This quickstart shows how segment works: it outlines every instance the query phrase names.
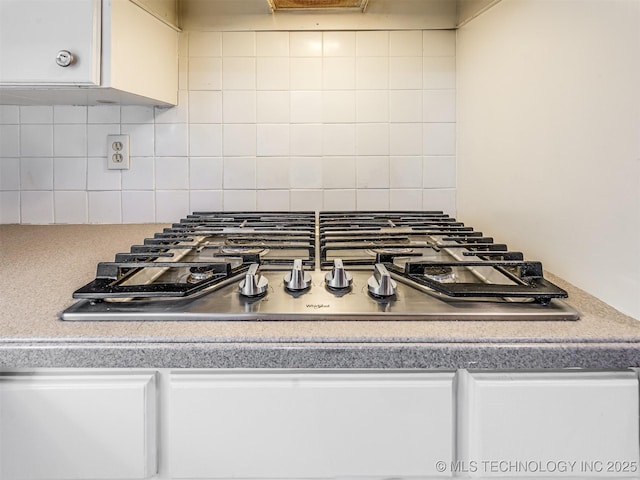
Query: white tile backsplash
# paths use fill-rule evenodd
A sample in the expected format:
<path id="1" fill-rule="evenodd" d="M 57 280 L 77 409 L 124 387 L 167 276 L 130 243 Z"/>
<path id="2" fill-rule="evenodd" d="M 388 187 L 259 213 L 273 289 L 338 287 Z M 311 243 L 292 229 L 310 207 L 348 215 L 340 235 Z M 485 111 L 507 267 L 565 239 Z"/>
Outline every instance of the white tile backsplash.
<path id="1" fill-rule="evenodd" d="M 223 211 L 256 211 L 256 190 L 231 190 L 225 189 L 223 192 Z"/>
<path id="2" fill-rule="evenodd" d="M 87 191 L 72 191 L 56 190 L 54 193 L 54 215 L 55 223 L 64 224 L 75 224 L 86 223 L 88 220 Z"/>
<path id="3" fill-rule="evenodd" d="M 88 120 L 87 115 L 87 106 L 82 106 L 54 105 L 53 115 L 54 123 L 75 123 L 86 124 Z"/>
<path id="4" fill-rule="evenodd" d="M 188 66 L 188 86 L 189 90 L 218 90 L 222 88 L 222 70 L 223 66 L 221 57 L 189 57 Z"/>
<path id="5" fill-rule="evenodd" d="M 356 89 L 361 90 L 373 90 L 388 89 L 389 85 L 389 61 L 388 57 L 356 57 L 355 69 Z"/>
<path id="6" fill-rule="evenodd" d="M 290 81 L 289 72 L 289 57 L 258 57 L 256 64 L 256 86 L 258 90 L 288 90 Z"/>
<path id="7" fill-rule="evenodd" d="M 423 84 L 422 77 L 423 74 L 422 57 L 403 57 L 389 57 L 389 89 L 421 89 Z"/>
<path id="8" fill-rule="evenodd" d="M 0 191 L 0 222 L 4 224 L 27 223 L 22 221 L 20 209 L 21 203 L 21 191 Z"/>
<path id="9" fill-rule="evenodd" d="M 288 190 L 258 190 L 256 193 L 256 211 L 288 211 L 290 204 L 290 196 Z"/>
<path id="10" fill-rule="evenodd" d="M 224 90 L 255 90 L 256 86 L 256 61 L 255 57 L 223 57 L 222 64 L 222 86 Z"/>
<path id="11" fill-rule="evenodd" d="M 0 157 L 4 158 L 11 157 L 16 157 L 20 156 L 20 135 L 21 127 L 18 125 L 2 125 L 0 128 Z"/>
<path id="12" fill-rule="evenodd" d="M 356 44 L 355 32 L 351 31 L 331 31 L 327 32 L 323 32 L 323 37 L 322 41 L 323 49 L 323 56 L 328 57 L 351 57 L 355 56 Z"/>
<path id="13" fill-rule="evenodd" d="M 290 155 L 309 157 L 321 156 L 323 148 L 323 125 L 319 123 L 317 124 L 292 124 L 290 127 Z"/>
<path id="14" fill-rule="evenodd" d="M 389 126 L 389 153 L 392 155 L 422 155 L 423 128 L 421 123 L 391 123 Z"/>
<path id="15" fill-rule="evenodd" d="M 391 90 L 389 93 L 389 118 L 390 122 L 397 123 L 409 122 L 418 123 L 423 121 L 423 90 Z"/>
<path id="16" fill-rule="evenodd" d="M 223 115 L 223 101 L 222 92 L 218 91 L 191 91 L 189 94 L 188 121 L 195 124 L 206 123 L 222 123 Z M 156 114 L 156 123 L 158 118 Z"/>
<path id="17" fill-rule="evenodd" d="M 229 56 L 244 57 L 255 57 L 256 53 L 256 32 L 236 32 L 230 31 L 222 33 L 222 55 L 225 57 Z"/>
<path id="18" fill-rule="evenodd" d="M 23 124 L 49 124 L 53 123 L 53 106 L 20 106 L 20 122 Z"/>
<path id="19" fill-rule="evenodd" d="M 256 188 L 260 190 L 280 189 L 288 191 L 290 184 L 290 159 L 287 157 L 270 157 L 266 158 L 258 158 L 256 161 Z"/>
<path id="20" fill-rule="evenodd" d="M 326 91 L 322 92 L 322 123 L 355 123 L 355 91 L 351 90 L 337 90 L 335 91 Z"/>
<path id="21" fill-rule="evenodd" d="M 290 42 L 290 57 L 307 57 L 322 56 L 322 32 L 313 32 L 291 32 L 289 36 Z"/>
<path id="22" fill-rule="evenodd" d="M 355 157 L 341 157 L 325 157 L 322 162 L 323 170 L 323 187 L 326 189 L 340 189 L 355 188 L 356 184 L 356 170 Z"/>
<path id="23" fill-rule="evenodd" d="M 189 159 L 185 157 L 158 157 L 155 161 L 155 187 L 159 190 L 187 190 L 189 187 Z"/>
<path id="24" fill-rule="evenodd" d="M 37 124 L 22 124 L 20 127 L 19 139 L 20 137 L 20 156 L 53 156 L 53 125 Z"/>
<path id="25" fill-rule="evenodd" d="M 223 162 L 221 157 L 208 157 L 196 158 L 192 157 L 189 161 L 189 188 L 192 190 L 220 190 L 223 186 Z"/>
<path id="26" fill-rule="evenodd" d="M 256 123 L 256 91 L 232 90 L 225 90 L 222 95 L 223 111 L 222 118 L 225 124 L 238 123 Z"/>
<path id="27" fill-rule="evenodd" d="M 122 223 L 121 195 L 121 191 L 89 191 L 87 195 L 88 197 L 88 223 Z"/>
<path id="28" fill-rule="evenodd" d="M 356 210 L 356 190 L 338 190 L 334 189 L 330 190 L 323 190 L 323 204 L 322 208 L 325 210 Z"/>
<path id="29" fill-rule="evenodd" d="M 256 32 L 256 55 L 259 57 L 289 57 L 289 32 Z"/>
<path id="30" fill-rule="evenodd" d="M 386 31 L 356 31 L 356 55 L 359 57 L 369 57 L 373 56 L 386 57 L 389 55 L 389 36 L 390 32 Z"/>
<path id="31" fill-rule="evenodd" d="M 192 157 L 207 156 L 218 156 L 222 155 L 222 124 L 191 124 L 189 131 L 189 152 Z"/>
<path id="32" fill-rule="evenodd" d="M 256 156 L 256 124 L 225 124 L 223 127 L 223 155 L 228 157 L 247 156 Z"/>
<path id="33" fill-rule="evenodd" d="M 235 158 L 225 158 L 223 164 L 223 188 L 226 190 L 235 190 L 244 189 L 251 190 L 256 188 L 256 161 L 255 157 L 237 157 Z"/>
<path id="34" fill-rule="evenodd" d="M 389 125 L 385 123 L 362 123 L 356 125 L 356 153 L 358 156 L 377 155 L 389 155 Z"/>
<path id="35" fill-rule="evenodd" d="M 365 123 L 378 122 L 389 122 L 389 90 L 365 90 L 363 91 L 356 91 L 356 121 Z"/>
<path id="36" fill-rule="evenodd" d="M 186 156 L 188 153 L 188 128 L 187 124 L 159 124 L 155 125 L 155 156 Z M 141 152 L 134 152 L 132 147 L 131 152 L 136 155 L 145 155 Z"/>
<path id="37" fill-rule="evenodd" d="M 175 222 L 189 214 L 189 192 L 186 190 L 157 190 L 155 193 L 155 221 L 162 223 L 170 223 Z"/>
<path id="38" fill-rule="evenodd" d="M 123 223 L 151 223 L 155 221 L 155 192 L 151 191 L 132 191 L 122 191 L 122 217 Z"/>
<path id="39" fill-rule="evenodd" d="M 290 98 L 292 93 L 286 91 L 256 91 L 256 121 L 259 123 L 279 123 L 281 124 L 290 122 Z"/>
<path id="40" fill-rule="evenodd" d="M 192 190 L 190 192 L 190 205 L 189 210 L 190 212 L 201 211 L 219 211 L 223 210 L 223 190 Z"/>
<path id="41" fill-rule="evenodd" d="M 343 90 L 355 88 L 355 57 L 326 57 L 323 59 L 322 72 L 322 88 L 326 90 Z"/>
<path id="42" fill-rule="evenodd" d="M 351 123 L 346 124 L 324 124 L 322 130 L 322 152 L 325 156 L 348 155 L 355 155 L 356 135 L 355 124 Z"/>
<path id="43" fill-rule="evenodd" d="M 422 31 L 410 30 L 405 31 L 401 30 L 396 31 L 391 31 L 389 34 L 389 55 L 393 57 L 423 56 Z"/>
<path id="44" fill-rule="evenodd" d="M 389 178 L 390 168 L 389 156 L 361 156 L 357 157 L 356 168 L 356 185 L 358 189 L 388 189 L 390 184 Z"/>
<path id="45" fill-rule="evenodd" d="M 53 190 L 53 158 L 22 158 L 20 164 L 20 186 L 21 190 Z"/>
<path id="46" fill-rule="evenodd" d="M 291 123 L 322 123 L 323 104 L 322 91 L 292 91 L 290 95 L 290 119 Z"/>
<path id="47" fill-rule="evenodd" d="M 87 155 L 87 123 L 81 124 L 58 124 L 54 125 L 53 147 L 55 156 L 78 156 L 82 157 Z"/>
<path id="48" fill-rule="evenodd" d="M 21 172 L 20 174 L 21 166 L 21 162 L 19 158 L 2 157 L 0 160 L 0 191 L 8 191 L 15 190 L 19 191 L 21 187 L 20 182 Z"/>
<path id="49" fill-rule="evenodd" d="M 193 57 L 222 56 L 222 32 L 188 32 L 188 56 Z"/>
<path id="50" fill-rule="evenodd" d="M 307 57 L 290 57 L 290 86 L 291 90 L 319 90 L 322 88 L 323 68 L 323 62 L 321 58 Z"/>
<path id="51" fill-rule="evenodd" d="M 100 106 L 0 106 L 0 223 L 121 223 L 172 222 L 195 210 L 227 210 L 414 209 L 428 208 L 455 211 L 455 33 L 451 31 L 338 31 L 182 32 L 180 44 L 180 76 L 179 106 L 171 108 L 108 105 Z M 130 135 L 131 169 L 117 172 L 106 168 L 106 135 L 123 133 Z"/>
<path id="52" fill-rule="evenodd" d="M 87 164 L 87 190 L 92 191 L 112 191 L 121 190 L 121 170 L 109 170 L 107 167 L 106 157 L 89 157 Z"/>
<path id="53" fill-rule="evenodd" d="M 130 162 L 130 169 L 122 171 L 122 190 L 155 190 L 155 157 L 131 157 Z"/>
<path id="54" fill-rule="evenodd" d="M 16 105 L 0 105 L 0 125 L 9 124 L 20 124 L 20 107 Z"/>
<path id="55" fill-rule="evenodd" d="M 322 157 L 318 156 L 308 156 L 306 157 L 291 157 L 289 166 L 290 174 L 290 187 L 293 189 L 322 189 L 323 167 Z"/>
<path id="56" fill-rule="evenodd" d="M 54 219 L 53 196 L 54 191 L 20 191 L 20 213 L 21 223 L 32 224 L 44 224 L 53 223 Z"/>
<path id="57" fill-rule="evenodd" d="M 290 147 L 290 124 L 257 124 L 256 151 L 258 157 L 288 156 Z"/>
<path id="58" fill-rule="evenodd" d="M 418 188 L 422 187 L 423 167 L 423 161 L 422 157 L 391 157 L 390 162 L 391 166 L 390 171 L 390 185 L 391 189 L 406 188 Z"/>

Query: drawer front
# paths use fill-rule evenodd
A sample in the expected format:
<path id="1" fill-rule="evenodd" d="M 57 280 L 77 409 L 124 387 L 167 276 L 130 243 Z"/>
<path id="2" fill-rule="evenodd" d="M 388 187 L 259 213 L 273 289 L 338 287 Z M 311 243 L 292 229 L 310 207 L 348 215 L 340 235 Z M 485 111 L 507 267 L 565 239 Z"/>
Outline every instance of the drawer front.
<path id="1" fill-rule="evenodd" d="M 182 372 L 171 375 L 169 415 L 170 448 L 169 461 L 172 478 L 307 478 L 353 476 L 423 476 L 435 473 L 436 460 L 450 461 L 452 455 L 453 411 L 453 373 L 285 373 L 255 374 Z"/>

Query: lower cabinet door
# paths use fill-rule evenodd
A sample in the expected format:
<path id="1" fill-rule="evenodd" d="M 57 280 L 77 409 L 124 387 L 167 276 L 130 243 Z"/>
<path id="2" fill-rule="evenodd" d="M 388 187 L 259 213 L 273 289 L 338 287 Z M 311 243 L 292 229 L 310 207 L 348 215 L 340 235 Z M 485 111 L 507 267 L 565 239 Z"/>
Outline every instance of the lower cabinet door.
<path id="1" fill-rule="evenodd" d="M 371 478 L 435 475 L 437 461 L 450 462 L 452 457 L 453 431 L 453 373 L 370 373 L 348 372 L 271 373 L 189 372 L 173 372 L 170 381 L 168 424 L 170 477 L 178 479 L 223 478 L 305 478 L 363 476 Z"/>
<path id="2" fill-rule="evenodd" d="M 638 378 L 634 371 L 608 372 L 565 371 L 559 372 L 464 372 L 460 373 L 458 407 L 457 469 L 481 477 L 500 476 L 518 477 L 522 476 L 583 478 L 588 477 L 638 477 L 640 471 L 639 458 L 639 417 Z"/>
<path id="3" fill-rule="evenodd" d="M 155 373 L 76 373 L 34 373 L 0 374 L 0 477 L 4 480 L 44 479 L 48 480 L 135 479 L 149 478 L 156 473 L 156 440 Z"/>

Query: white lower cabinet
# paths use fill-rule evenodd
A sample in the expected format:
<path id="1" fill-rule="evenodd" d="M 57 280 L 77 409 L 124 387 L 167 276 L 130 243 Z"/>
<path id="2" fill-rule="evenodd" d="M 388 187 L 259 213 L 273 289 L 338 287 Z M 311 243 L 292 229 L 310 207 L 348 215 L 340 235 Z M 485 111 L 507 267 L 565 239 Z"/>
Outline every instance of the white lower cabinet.
<path id="1" fill-rule="evenodd" d="M 201 370 L 109 369 L 40 369 L 0 372 L 0 480 L 210 480 L 239 478 L 249 480 L 349 479 L 353 480 L 408 479 L 440 479 L 444 477 L 563 478 L 639 478 L 640 445 L 639 386 L 637 371 L 592 372 L 576 370 L 534 372 L 520 371 L 449 371 L 212 369 Z"/>
<path id="2" fill-rule="evenodd" d="M 459 372 L 457 419 L 457 459 L 452 468 L 462 475 L 486 477 L 490 476 L 601 477 L 640 477 L 639 452 L 639 415 L 638 378 L 636 372 L 630 370 L 622 372 L 592 372 L 578 371 L 548 372 Z"/>
<path id="3" fill-rule="evenodd" d="M 436 474 L 436 461 L 451 462 L 453 443 L 453 373 L 341 372 L 315 373 L 251 373 L 209 372 L 193 373 L 186 371 L 171 374 L 168 411 L 169 459 L 170 477 L 178 479 L 261 478 L 275 479 L 360 477 L 369 478 L 427 476 Z"/>
<path id="4" fill-rule="evenodd" d="M 155 374 L 150 372 L 140 373 L 107 373 L 89 370 L 75 372 L 32 372 L 0 373 L 0 479 L 5 480 L 43 480 L 140 479 L 149 478 L 156 473 L 156 411 Z"/>

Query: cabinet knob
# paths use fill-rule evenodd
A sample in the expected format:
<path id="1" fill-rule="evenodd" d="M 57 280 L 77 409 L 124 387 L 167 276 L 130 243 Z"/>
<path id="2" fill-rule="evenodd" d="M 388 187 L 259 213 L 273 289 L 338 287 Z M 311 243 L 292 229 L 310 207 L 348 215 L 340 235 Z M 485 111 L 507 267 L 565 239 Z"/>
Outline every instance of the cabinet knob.
<path id="1" fill-rule="evenodd" d="M 66 50 L 62 50 L 57 53 L 56 58 L 56 64 L 62 67 L 67 67 L 75 63 L 76 57 L 70 52 Z"/>

